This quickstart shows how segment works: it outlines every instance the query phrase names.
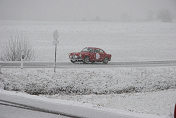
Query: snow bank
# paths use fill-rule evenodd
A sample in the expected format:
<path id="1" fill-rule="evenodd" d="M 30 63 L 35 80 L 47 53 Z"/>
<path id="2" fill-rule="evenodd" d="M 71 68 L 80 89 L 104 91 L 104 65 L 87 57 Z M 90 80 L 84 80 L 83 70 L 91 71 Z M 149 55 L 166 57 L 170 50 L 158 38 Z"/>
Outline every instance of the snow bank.
<path id="1" fill-rule="evenodd" d="M 54 74 L 51 69 L 26 69 L 22 70 L 18 69 L 2 69 L 3 74 L 0 75 L 0 88 L 6 90 L 20 91 L 25 92 L 36 95 L 41 94 L 47 94 L 51 95 L 56 94 L 71 94 L 75 95 L 100 94 L 113 94 L 111 93 L 119 94 L 124 93 L 143 92 L 147 92 L 164 90 L 169 89 L 176 89 L 176 67 L 153 67 L 147 68 L 139 67 L 137 68 L 129 68 L 97 69 L 58 69 L 56 74 Z"/>

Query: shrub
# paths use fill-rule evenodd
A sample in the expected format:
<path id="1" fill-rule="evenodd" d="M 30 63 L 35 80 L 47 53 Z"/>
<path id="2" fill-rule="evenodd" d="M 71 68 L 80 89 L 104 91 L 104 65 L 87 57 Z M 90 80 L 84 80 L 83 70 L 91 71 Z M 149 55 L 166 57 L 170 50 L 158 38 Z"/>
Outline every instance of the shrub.
<path id="1" fill-rule="evenodd" d="M 24 35 L 20 34 L 18 34 L 14 36 L 11 36 L 4 48 L 2 52 L 3 52 L 1 56 L 1 60 L 4 61 L 19 61 L 21 60 L 21 56 L 23 52 L 24 58 L 24 60 L 28 61 L 34 59 L 34 52 L 31 46 L 30 45 L 30 44 Z"/>

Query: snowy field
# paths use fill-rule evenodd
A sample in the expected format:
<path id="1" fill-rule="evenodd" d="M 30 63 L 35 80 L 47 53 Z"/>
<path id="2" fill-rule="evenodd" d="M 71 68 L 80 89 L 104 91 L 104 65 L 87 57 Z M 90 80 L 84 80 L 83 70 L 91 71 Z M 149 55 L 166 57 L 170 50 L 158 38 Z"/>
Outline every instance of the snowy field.
<path id="1" fill-rule="evenodd" d="M 53 69 L 26 69 L 22 70 L 18 69 L 2 69 L 3 74 L 0 75 L 0 88 L 5 90 L 25 92 L 31 94 L 45 96 L 52 98 L 58 98 L 60 99 L 76 101 L 84 103 L 90 103 L 96 106 L 105 107 L 123 110 L 142 113 L 162 115 L 166 115 L 169 116 L 173 110 L 173 106 L 176 102 L 176 67 L 137 67 L 135 68 L 119 68 L 89 69 L 58 69 L 56 74 L 53 73 Z"/>
<path id="2" fill-rule="evenodd" d="M 169 67 L 137 67 L 129 68 L 131 67 L 107 68 L 87 68 L 57 69 L 57 73 L 53 74 L 53 69 L 17 69 L 3 68 L 2 70 L 3 74 L 0 74 L 0 90 L 16 91 L 23 92 L 34 95 L 38 95 L 52 98 L 75 101 L 85 103 L 89 103 L 99 107 L 103 107 L 141 113 L 171 116 L 173 113 L 173 106 L 176 102 L 176 67 L 173 66 Z M 58 30 L 60 35 L 57 62 L 69 62 L 68 53 L 80 51 L 83 48 L 89 46 L 98 47 L 103 49 L 108 53 L 112 54 L 112 62 L 125 61 L 136 61 L 159 60 L 176 60 L 176 54 L 175 52 L 176 48 L 176 23 L 150 22 L 129 23 L 107 22 L 16 22 L 0 21 L 0 54 L 2 54 L 5 45 L 10 37 L 20 33 L 26 37 L 30 42 L 35 51 L 36 61 L 53 61 L 54 56 L 53 35 L 54 30 Z"/>
<path id="3" fill-rule="evenodd" d="M 50 96 L 46 95 L 46 97 L 57 99 L 67 100 L 72 101 L 84 103 L 84 104 L 87 103 L 91 104 L 97 107 L 104 108 L 109 108 L 114 109 L 121 110 L 138 113 L 153 114 L 161 116 L 167 116 L 172 118 L 173 117 L 174 105 L 176 102 L 176 89 L 168 89 L 170 90 L 157 91 L 153 92 L 133 93 L 116 94 L 102 95 L 97 95 L 93 94 L 89 95 L 54 95 Z"/>
<path id="4" fill-rule="evenodd" d="M 75 52 L 79 51 L 85 47 L 90 46 L 99 47 L 103 49 L 108 53 L 112 54 L 112 61 L 133 61 L 156 60 L 172 60 L 176 59 L 176 54 L 175 52 L 176 48 L 175 43 L 176 45 L 176 22 L 171 23 L 155 22 L 124 23 L 112 22 L 23 22 L 25 21 L 20 22 L 0 21 L 0 48 L 4 48 L 3 47 L 5 43 L 10 36 L 14 36 L 19 33 L 23 34 L 31 43 L 32 47 L 34 48 L 36 57 L 35 61 L 49 61 L 53 60 L 54 56 L 54 47 L 52 43 L 53 39 L 53 34 L 54 30 L 58 29 L 60 36 L 59 41 L 60 41 L 58 49 L 58 61 L 63 62 L 67 62 L 69 61 L 68 57 L 68 53 Z M 0 51 L 4 51 L 2 49 Z"/>

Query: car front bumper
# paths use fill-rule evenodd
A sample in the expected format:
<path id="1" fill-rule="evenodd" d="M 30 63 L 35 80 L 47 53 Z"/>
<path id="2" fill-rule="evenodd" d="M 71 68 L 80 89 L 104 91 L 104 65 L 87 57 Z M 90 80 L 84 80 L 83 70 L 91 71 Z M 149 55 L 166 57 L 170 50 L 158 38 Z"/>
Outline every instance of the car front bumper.
<path id="1" fill-rule="evenodd" d="M 74 55 L 69 57 L 71 61 L 83 61 L 81 57 L 79 56 Z"/>

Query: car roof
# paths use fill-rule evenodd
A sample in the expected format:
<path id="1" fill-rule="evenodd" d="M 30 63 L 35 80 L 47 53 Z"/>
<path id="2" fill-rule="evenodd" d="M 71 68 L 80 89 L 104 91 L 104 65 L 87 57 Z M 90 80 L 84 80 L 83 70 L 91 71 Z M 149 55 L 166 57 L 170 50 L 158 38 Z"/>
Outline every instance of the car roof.
<path id="1" fill-rule="evenodd" d="M 99 49 L 101 48 L 92 47 L 86 47 L 89 48 L 95 49 Z M 101 49 L 101 50 L 102 50 L 103 49 Z"/>

